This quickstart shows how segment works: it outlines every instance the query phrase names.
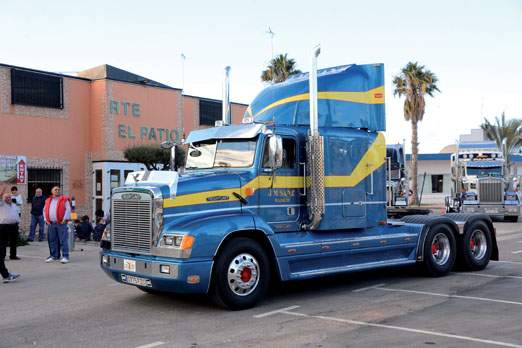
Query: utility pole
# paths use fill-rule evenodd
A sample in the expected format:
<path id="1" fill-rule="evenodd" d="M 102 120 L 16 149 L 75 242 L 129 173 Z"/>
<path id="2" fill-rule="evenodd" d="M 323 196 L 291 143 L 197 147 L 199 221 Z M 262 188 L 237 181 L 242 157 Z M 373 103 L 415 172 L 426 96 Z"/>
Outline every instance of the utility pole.
<path id="1" fill-rule="evenodd" d="M 265 32 L 270 35 L 271 39 L 271 50 L 272 56 L 271 60 L 272 70 L 272 84 L 274 84 L 274 57 L 273 42 L 273 38 L 275 34 L 271 29 L 272 28 L 268 27 L 268 31 Z"/>
<path id="2" fill-rule="evenodd" d="M 181 54 L 181 58 L 182 70 L 182 95 L 184 92 L 184 66 L 185 56 L 182 52 Z"/>

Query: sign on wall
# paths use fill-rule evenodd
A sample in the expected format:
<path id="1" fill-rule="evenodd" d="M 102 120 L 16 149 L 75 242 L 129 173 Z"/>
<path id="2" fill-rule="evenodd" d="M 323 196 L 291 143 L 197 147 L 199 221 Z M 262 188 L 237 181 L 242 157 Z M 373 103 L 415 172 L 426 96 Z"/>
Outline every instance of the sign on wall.
<path id="1" fill-rule="evenodd" d="M 17 156 L 17 183 L 20 184 L 25 184 L 26 182 L 26 175 L 27 171 L 26 169 L 27 161 L 26 156 Z"/>
<path id="2" fill-rule="evenodd" d="M 130 124 L 118 124 L 118 138 L 124 138 L 145 140 L 166 141 L 172 141 L 176 142 L 180 140 L 180 134 L 178 130 L 158 127 L 152 127 L 148 125 L 140 125 L 138 129 L 134 128 L 134 130 Z M 141 105 L 136 103 L 116 101 L 110 99 L 109 104 L 110 114 L 115 115 L 141 117 Z M 120 118 L 122 121 L 124 118 Z"/>
<path id="3" fill-rule="evenodd" d="M 27 161 L 26 156 L 6 155 L 0 154 L 0 182 L 4 182 L 8 184 L 25 184 L 27 179 Z"/>

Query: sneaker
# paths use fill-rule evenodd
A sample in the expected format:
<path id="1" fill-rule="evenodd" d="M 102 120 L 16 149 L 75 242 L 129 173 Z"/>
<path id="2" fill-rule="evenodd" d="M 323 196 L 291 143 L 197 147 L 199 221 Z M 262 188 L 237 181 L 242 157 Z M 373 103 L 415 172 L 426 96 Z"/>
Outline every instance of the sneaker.
<path id="1" fill-rule="evenodd" d="M 21 276 L 18 274 L 12 274 L 10 272 L 7 278 L 3 278 L 3 283 L 8 283 L 15 280 Z"/>
<path id="2" fill-rule="evenodd" d="M 56 261 L 57 261 L 57 259 L 51 256 L 49 257 L 45 260 L 46 263 L 50 263 Z"/>
<path id="3" fill-rule="evenodd" d="M 69 259 L 68 257 L 64 257 L 59 261 L 63 264 L 69 263 Z"/>

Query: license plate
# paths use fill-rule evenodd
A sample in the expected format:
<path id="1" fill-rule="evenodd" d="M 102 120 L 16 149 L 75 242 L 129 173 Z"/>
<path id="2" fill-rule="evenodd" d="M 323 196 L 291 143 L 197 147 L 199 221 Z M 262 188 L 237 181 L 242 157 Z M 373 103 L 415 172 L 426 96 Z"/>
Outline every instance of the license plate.
<path id="1" fill-rule="evenodd" d="M 151 281 L 148 279 L 134 276 L 122 274 L 121 277 L 121 278 L 123 282 L 135 285 L 143 286 L 147 287 L 151 287 Z"/>
<path id="2" fill-rule="evenodd" d="M 498 213 L 498 209 L 494 208 L 492 209 L 485 209 L 485 213 L 488 214 L 494 214 Z"/>
<path id="3" fill-rule="evenodd" d="M 136 272 L 136 262 L 134 260 L 130 260 L 124 259 L 124 270 L 132 272 Z"/>

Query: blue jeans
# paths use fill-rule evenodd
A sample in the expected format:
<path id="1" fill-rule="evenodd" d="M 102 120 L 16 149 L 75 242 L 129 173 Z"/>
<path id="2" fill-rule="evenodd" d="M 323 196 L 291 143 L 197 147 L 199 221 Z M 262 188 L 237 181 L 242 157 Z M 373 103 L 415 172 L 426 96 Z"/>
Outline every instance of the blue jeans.
<path id="1" fill-rule="evenodd" d="M 28 237 L 28 240 L 34 240 L 36 229 L 36 225 L 40 226 L 39 227 L 39 235 L 38 239 L 41 240 L 45 239 L 44 226 L 45 224 L 43 215 L 35 216 L 37 215 L 31 215 L 30 233 Z"/>
<path id="2" fill-rule="evenodd" d="M 69 258 L 68 233 L 68 228 L 67 224 L 62 224 L 52 223 L 48 227 L 48 238 L 51 256 L 56 259 L 60 259 L 60 248 L 63 257 Z"/>

